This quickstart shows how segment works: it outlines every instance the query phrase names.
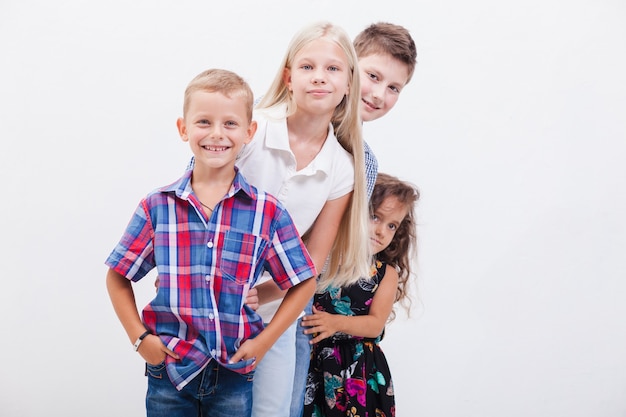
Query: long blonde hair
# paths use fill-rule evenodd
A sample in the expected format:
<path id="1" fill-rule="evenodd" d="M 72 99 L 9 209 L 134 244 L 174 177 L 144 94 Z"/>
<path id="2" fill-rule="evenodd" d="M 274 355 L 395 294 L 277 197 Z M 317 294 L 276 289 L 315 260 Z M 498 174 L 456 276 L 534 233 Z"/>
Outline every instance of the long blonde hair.
<path id="1" fill-rule="evenodd" d="M 365 174 L 364 148 L 359 107 L 360 103 L 360 83 L 357 68 L 357 57 L 351 39 L 343 29 L 329 22 L 318 22 L 305 27 L 292 38 L 272 85 L 256 106 L 257 109 L 278 109 L 286 107 L 285 118 L 297 112 L 297 105 L 283 77 L 284 70 L 291 67 L 295 57 L 302 48 L 311 42 L 323 38 L 334 41 L 344 52 L 347 58 L 350 70 L 349 85 L 350 94 L 346 95 L 334 112 L 331 119 L 336 138 L 343 148 L 353 156 L 355 173 L 354 189 L 348 209 L 343 217 L 325 269 L 319 281 L 319 287 L 324 288 L 331 283 L 337 286 L 348 285 L 357 281 L 360 277 L 368 275 L 370 261 L 368 239 L 368 211 Z"/>

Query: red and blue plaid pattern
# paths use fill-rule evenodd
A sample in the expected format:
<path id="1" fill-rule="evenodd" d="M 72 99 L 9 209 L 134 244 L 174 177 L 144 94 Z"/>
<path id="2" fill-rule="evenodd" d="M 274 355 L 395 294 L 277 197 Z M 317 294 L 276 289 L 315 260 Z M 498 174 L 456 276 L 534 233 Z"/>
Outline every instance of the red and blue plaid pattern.
<path id="1" fill-rule="evenodd" d="M 108 266 L 133 281 L 138 281 L 155 267 L 159 276 L 159 286 L 156 296 L 143 310 L 143 323 L 171 349 L 180 355 L 181 359 L 177 361 L 167 356 L 167 371 L 173 383 L 179 390 L 205 367 L 212 357 L 223 366 L 241 373 L 250 372 L 252 361 L 244 361 L 234 364 L 227 363 L 242 342 L 257 335 L 263 328 L 262 319 L 245 304 L 245 295 L 266 269 L 282 289 L 287 289 L 316 274 L 314 266 L 287 211 L 274 197 L 248 184 L 241 174 L 237 173 L 231 190 L 215 208 L 209 219 L 191 189 L 191 171 L 187 171 L 183 177 L 171 185 L 152 192 L 140 202 L 122 238 L 105 262 Z"/>

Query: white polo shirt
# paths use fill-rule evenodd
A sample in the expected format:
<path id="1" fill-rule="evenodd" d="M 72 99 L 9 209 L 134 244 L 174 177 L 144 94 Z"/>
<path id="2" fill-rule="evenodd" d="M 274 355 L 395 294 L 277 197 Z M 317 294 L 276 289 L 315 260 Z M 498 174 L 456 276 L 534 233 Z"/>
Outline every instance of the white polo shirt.
<path id="1" fill-rule="evenodd" d="M 329 125 L 329 133 L 320 151 L 307 166 L 296 172 L 297 165 L 296 159 L 290 148 L 286 118 L 272 119 L 260 112 L 255 112 L 254 119 L 259 124 L 254 138 L 243 150 L 236 164 L 248 182 L 273 195 L 282 202 L 293 219 L 299 233 L 303 235 L 312 225 L 327 201 L 339 198 L 352 191 L 354 187 L 354 161 L 352 155 L 343 148 L 336 139 L 332 125 Z M 281 300 L 261 306 L 257 311 L 266 322 L 270 321 Z"/>

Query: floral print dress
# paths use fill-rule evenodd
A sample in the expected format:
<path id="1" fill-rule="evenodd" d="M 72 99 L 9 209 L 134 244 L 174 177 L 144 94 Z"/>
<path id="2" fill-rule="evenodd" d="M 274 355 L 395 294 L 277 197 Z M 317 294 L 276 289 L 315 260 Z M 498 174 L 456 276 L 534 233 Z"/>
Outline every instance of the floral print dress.
<path id="1" fill-rule="evenodd" d="M 353 337 L 342 333 L 338 333 L 314 345 L 311 352 L 311 360 L 307 380 L 305 399 L 304 417 L 325 417 L 338 416 L 361 417 L 395 417 L 395 403 L 393 386 L 387 361 L 379 345 L 384 333 L 376 338 Z M 367 315 L 375 293 L 384 276 L 387 265 L 377 260 L 372 269 L 372 278 L 362 279 L 348 288 L 337 288 L 331 287 L 325 292 L 314 295 L 314 304 L 316 308 L 330 313 L 354 316 L 359 315 Z"/>

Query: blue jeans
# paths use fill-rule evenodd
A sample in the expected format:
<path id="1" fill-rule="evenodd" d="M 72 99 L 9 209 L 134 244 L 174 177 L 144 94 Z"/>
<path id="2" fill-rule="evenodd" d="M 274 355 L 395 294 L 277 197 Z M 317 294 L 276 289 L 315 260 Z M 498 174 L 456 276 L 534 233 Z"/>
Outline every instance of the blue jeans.
<path id="1" fill-rule="evenodd" d="M 197 376 L 179 391 L 176 388 L 168 378 L 164 363 L 157 365 L 146 364 L 146 374 L 148 378 L 148 387 L 146 401 L 147 417 L 224 417 L 239 416 L 250 417 L 252 407 L 252 385 L 253 373 L 247 374 L 239 374 L 218 365 L 215 361 L 211 361 Z"/>
<path id="2" fill-rule="evenodd" d="M 306 386 L 306 382 L 309 368 L 311 345 L 310 346 L 311 335 L 303 334 L 305 329 L 301 324 L 301 318 L 297 320 L 296 339 L 296 357 L 294 379 L 293 389 L 291 398 L 290 417 L 302 417 L 304 405 L 304 398 Z M 312 314 L 312 305 L 313 299 L 311 299 L 304 310 L 306 315 Z"/>

